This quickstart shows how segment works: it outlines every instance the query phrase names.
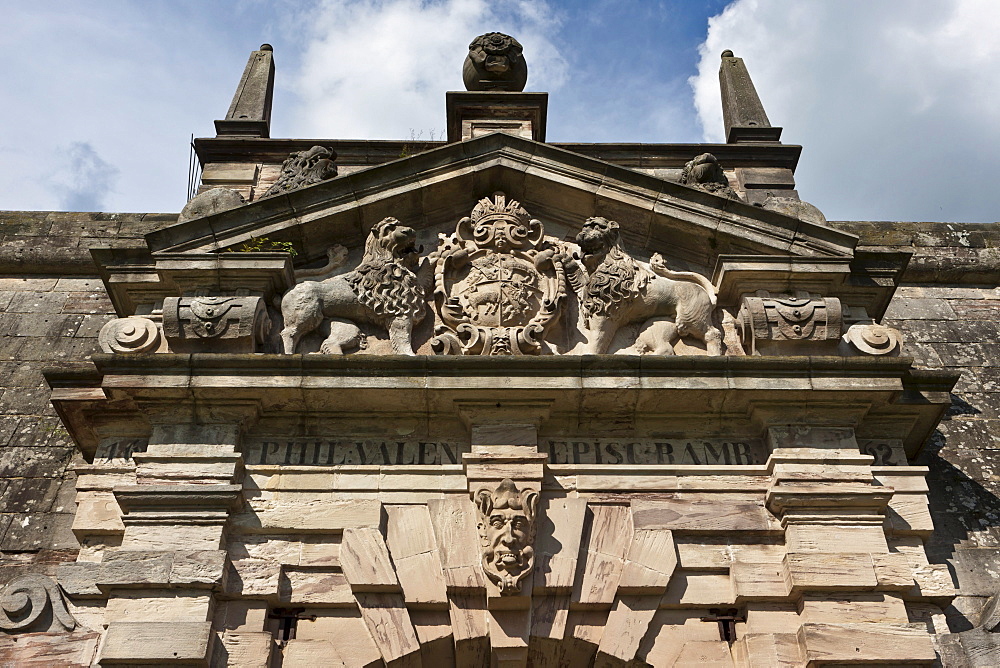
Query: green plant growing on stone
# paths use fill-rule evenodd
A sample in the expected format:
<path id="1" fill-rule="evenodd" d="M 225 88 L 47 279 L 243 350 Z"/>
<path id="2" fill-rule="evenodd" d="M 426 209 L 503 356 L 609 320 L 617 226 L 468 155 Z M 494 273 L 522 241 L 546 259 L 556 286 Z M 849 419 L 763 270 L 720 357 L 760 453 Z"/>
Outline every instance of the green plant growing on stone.
<path id="1" fill-rule="evenodd" d="M 293 256 L 298 255 L 292 242 L 271 240 L 267 237 L 251 237 L 251 239 L 238 247 L 229 247 L 225 252 L 286 252 Z"/>
<path id="2" fill-rule="evenodd" d="M 405 158 L 426 149 L 426 146 L 420 147 L 414 145 L 419 144 L 429 141 L 433 142 L 444 138 L 444 131 L 442 131 L 438 137 L 438 132 L 434 129 L 428 130 L 429 140 L 423 140 L 424 130 L 416 131 L 411 128 L 409 142 L 404 144 L 398 158 Z"/>

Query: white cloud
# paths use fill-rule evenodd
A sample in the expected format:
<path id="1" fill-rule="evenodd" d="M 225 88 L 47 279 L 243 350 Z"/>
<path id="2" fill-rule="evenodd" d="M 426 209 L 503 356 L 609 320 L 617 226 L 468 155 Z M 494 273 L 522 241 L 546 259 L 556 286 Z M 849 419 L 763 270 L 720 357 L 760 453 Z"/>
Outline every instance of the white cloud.
<path id="1" fill-rule="evenodd" d="M 103 160 L 89 143 L 75 142 L 60 152 L 60 166 L 52 182 L 53 189 L 60 194 L 60 206 L 62 210 L 73 211 L 104 211 L 105 198 L 113 191 L 120 172 L 117 168 Z"/>
<path id="2" fill-rule="evenodd" d="M 304 136 L 358 138 L 408 138 L 415 132 L 427 138 L 432 130 L 439 138 L 445 130 L 445 90 L 464 90 L 461 75 L 462 64 L 472 38 L 485 32 L 498 31 L 513 35 L 525 47 L 529 69 L 528 90 L 554 90 L 560 87 L 566 76 L 566 64 L 547 37 L 559 21 L 545 2 L 522 0 L 491 2 L 484 0 L 349 0 L 327 0 L 311 13 L 312 25 L 294 88 L 301 100 L 295 128 Z"/>
<path id="3" fill-rule="evenodd" d="M 723 141 L 717 76 L 721 51 L 728 48 L 744 59 L 772 124 L 784 127 L 783 142 L 803 144 L 803 155 L 796 175 L 800 195 L 820 207 L 832 219 L 954 220 L 987 222 L 1000 219 L 1000 189 L 985 186 L 1000 148 L 1000 42 L 995 38 L 1000 25 L 1000 4 L 989 0 L 902 0 L 848 4 L 834 0 L 791 3 L 780 0 L 738 0 L 710 20 L 707 38 L 702 46 L 699 73 L 691 82 L 706 141 Z"/>

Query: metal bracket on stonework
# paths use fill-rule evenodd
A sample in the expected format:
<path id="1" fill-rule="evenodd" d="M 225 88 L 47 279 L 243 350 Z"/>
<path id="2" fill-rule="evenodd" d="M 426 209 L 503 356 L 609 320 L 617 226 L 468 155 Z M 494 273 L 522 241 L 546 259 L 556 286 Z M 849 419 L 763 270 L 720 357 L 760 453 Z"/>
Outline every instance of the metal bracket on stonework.
<path id="1" fill-rule="evenodd" d="M 268 619 L 278 620 L 278 629 L 276 638 L 276 642 L 281 646 L 288 641 L 296 638 L 298 620 L 316 621 L 318 615 L 304 615 L 305 608 L 273 608 L 267 615 Z"/>
<path id="2" fill-rule="evenodd" d="M 704 622 L 717 622 L 721 640 L 731 643 L 736 640 L 736 622 L 746 622 L 746 615 L 739 615 L 738 609 L 734 608 L 729 608 L 724 611 L 719 608 L 713 608 L 709 610 L 710 615 L 699 619 Z"/>

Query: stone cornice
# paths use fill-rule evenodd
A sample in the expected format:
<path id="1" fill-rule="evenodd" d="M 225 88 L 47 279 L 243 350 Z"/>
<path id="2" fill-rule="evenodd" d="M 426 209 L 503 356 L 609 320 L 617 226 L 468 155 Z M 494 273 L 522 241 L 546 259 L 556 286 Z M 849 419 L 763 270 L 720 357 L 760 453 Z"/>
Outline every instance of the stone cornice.
<path id="1" fill-rule="evenodd" d="M 803 147 L 797 145 L 695 144 L 550 142 L 555 147 L 625 167 L 643 169 L 680 169 L 693 156 L 709 151 L 728 167 L 766 167 L 795 169 Z M 201 163 L 259 161 L 280 164 L 290 153 L 305 150 L 317 145 L 333 149 L 337 154 L 337 163 L 346 166 L 372 166 L 395 160 L 404 155 L 412 155 L 447 145 L 446 141 L 393 140 L 270 139 L 229 137 L 197 138 L 193 142 Z"/>
<path id="2" fill-rule="evenodd" d="M 66 371 L 49 376 L 50 383 L 59 389 L 53 401 L 79 442 L 87 439 L 89 420 L 115 406 L 132 416 L 148 401 L 160 406 L 165 399 L 209 411 L 213 404 L 245 400 L 259 401 L 263 417 L 293 412 L 361 415 L 396 414 L 403 408 L 414 415 L 458 417 L 461 403 L 480 399 L 496 401 L 498 386 L 503 388 L 505 400 L 551 401 L 553 419 L 578 423 L 606 414 L 694 430 L 699 424 L 736 425 L 750 431 L 753 412 L 763 410 L 795 422 L 809 413 L 836 407 L 843 424 L 855 425 L 866 438 L 901 439 L 911 457 L 917 453 L 950 403 L 948 394 L 959 376 L 949 372 L 913 369 L 908 358 L 636 356 L 545 356 L 539 357 L 371 356 L 192 354 L 120 355 L 95 354 L 92 359 L 101 375 L 101 394 L 84 392 L 86 384 L 95 389 L 95 376 L 83 372 L 77 385 Z"/>

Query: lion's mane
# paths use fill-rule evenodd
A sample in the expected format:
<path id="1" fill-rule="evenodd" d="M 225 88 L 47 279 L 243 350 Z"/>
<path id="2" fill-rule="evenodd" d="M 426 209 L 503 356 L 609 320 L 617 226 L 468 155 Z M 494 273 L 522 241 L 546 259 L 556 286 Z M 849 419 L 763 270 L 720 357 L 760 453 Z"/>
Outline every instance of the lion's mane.
<path id="1" fill-rule="evenodd" d="M 583 309 L 587 317 L 598 315 L 612 315 L 619 305 L 630 301 L 639 296 L 640 291 L 644 286 L 648 277 L 631 256 L 621 247 L 619 229 L 609 228 L 602 230 L 603 247 L 607 249 L 604 258 L 589 277 L 583 296 Z"/>
<path id="2" fill-rule="evenodd" d="M 398 248 L 394 239 L 385 233 L 386 222 L 399 222 L 388 219 L 375 226 L 367 239 L 361 265 L 344 277 L 356 294 L 360 303 L 371 309 L 379 318 L 387 321 L 400 316 L 418 318 L 423 311 L 425 299 L 422 288 L 414 271 L 407 266 L 403 255 L 408 249 Z"/>

